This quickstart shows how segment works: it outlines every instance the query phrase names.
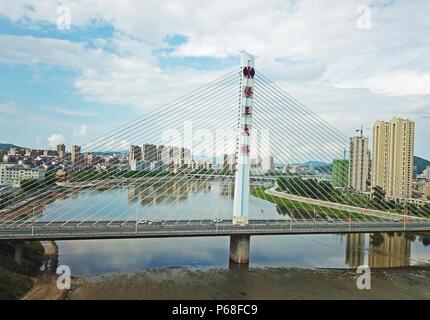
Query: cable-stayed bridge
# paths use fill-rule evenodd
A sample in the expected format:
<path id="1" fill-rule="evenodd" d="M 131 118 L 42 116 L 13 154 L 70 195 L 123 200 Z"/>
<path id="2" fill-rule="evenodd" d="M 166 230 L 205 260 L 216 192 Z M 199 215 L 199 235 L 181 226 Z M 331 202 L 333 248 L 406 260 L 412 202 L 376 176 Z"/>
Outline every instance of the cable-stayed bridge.
<path id="1" fill-rule="evenodd" d="M 68 167 L 69 181 L 58 183 L 52 181 L 34 182 L 11 196 L 0 211 L 0 239 L 27 240 L 92 239 L 200 236 L 235 236 L 234 247 L 249 247 L 249 235 L 378 232 L 430 231 L 430 213 L 422 210 L 415 214 L 394 212 L 387 202 L 379 201 L 377 211 L 367 195 L 345 195 L 325 184 L 328 176 L 322 172 L 318 174 L 298 171 L 286 176 L 273 169 L 275 164 L 304 163 L 311 159 L 331 163 L 333 159 L 342 159 L 349 140 L 343 134 L 256 70 L 253 56 L 243 52 L 240 67 L 214 81 L 104 135 L 82 146 L 82 153 L 74 154 Z M 220 183 L 228 189 L 232 201 L 220 208 L 221 199 L 209 199 L 203 208 L 195 208 L 191 202 L 177 215 L 173 212 L 163 212 L 165 204 L 183 200 L 185 194 L 191 189 L 218 187 Z M 96 172 L 87 167 L 94 165 L 84 154 L 92 156 L 143 144 L 142 148 L 132 148 L 127 158 L 106 169 L 99 163 L 101 170 Z M 296 183 L 291 189 L 303 196 L 307 201 L 298 201 L 286 192 L 275 195 L 269 191 L 279 186 L 280 177 Z M 112 196 L 111 190 L 134 190 L 130 198 L 139 202 L 138 206 L 122 208 L 118 197 Z M 151 159 L 151 170 L 127 171 L 126 166 L 148 166 L 145 159 Z M 261 206 L 270 204 L 277 210 L 268 217 Z M 104 200 L 93 203 L 90 197 L 96 191 Z M 339 203 L 354 198 L 354 204 L 339 208 Z M 46 175 L 51 176 L 58 168 L 47 168 Z M 315 186 L 305 183 L 305 179 L 313 179 Z M 154 204 L 163 210 L 154 213 Z M 67 204 L 70 199 L 76 199 L 72 206 Z M 203 158 L 207 161 L 196 161 Z"/>

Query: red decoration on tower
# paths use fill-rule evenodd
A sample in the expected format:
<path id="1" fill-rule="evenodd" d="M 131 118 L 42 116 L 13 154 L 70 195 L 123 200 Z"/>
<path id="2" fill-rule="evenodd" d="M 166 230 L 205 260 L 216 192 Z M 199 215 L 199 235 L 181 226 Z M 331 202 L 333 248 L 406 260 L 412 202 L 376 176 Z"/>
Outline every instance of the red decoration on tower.
<path id="1" fill-rule="evenodd" d="M 244 93 L 247 98 L 252 97 L 253 95 L 253 88 L 251 87 L 245 87 L 244 89 Z"/>
<path id="2" fill-rule="evenodd" d="M 245 153 L 248 154 L 249 152 L 249 145 L 242 145 L 241 148 L 241 152 L 245 154 Z"/>

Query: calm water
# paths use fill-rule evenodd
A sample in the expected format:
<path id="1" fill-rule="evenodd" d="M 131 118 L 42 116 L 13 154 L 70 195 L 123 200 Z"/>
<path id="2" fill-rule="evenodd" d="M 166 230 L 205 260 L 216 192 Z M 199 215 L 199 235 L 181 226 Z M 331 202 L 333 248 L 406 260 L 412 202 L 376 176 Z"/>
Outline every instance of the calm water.
<path id="1" fill-rule="evenodd" d="M 47 205 L 44 216 L 41 220 L 116 220 L 136 219 L 136 215 L 141 219 L 211 219 L 215 217 L 227 219 L 231 217 L 233 194 L 233 188 L 231 184 L 216 182 L 192 182 L 187 184 L 181 183 L 162 184 L 150 187 L 129 187 L 104 191 L 82 191 Z M 363 235 L 353 234 L 347 235 L 260 236 L 251 236 L 250 251 L 250 267 L 352 268 L 363 264 L 381 268 L 419 266 L 430 266 L 430 248 L 428 239 L 418 235 L 390 234 Z M 59 250 L 59 263 L 69 265 L 75 276 L 96 276 L 114 273 L 129 273 L 161 268 L 229 269 L 229 237 L 197 238 L 140 239 L 63 241 L 58 242 Z M 288 219 L 277 213 L 276 206 L 269 202 L 252 197 L 250 212 L 251 219 Z"/>
<path id="2" fill-rule="evenodd" d="M 234 191 L 232 183 L 192 181 L 187 183 L 177 182 L 162 183 L 146 186 L 118 188 L 103 191 L 95 190 L 87 190 L 67 196 L 67 198 L 53 202 L 46 206 L 45 215 L 38 221 L 97 220 L 135 220 L 136 216 L 140 219 L 197 220 L 212 219 L 216 217 L 224 219 L 231 219 L 233 204 L 233 195 Z M 276 206 L 271 203 L 252 196 L 250 204 L 250 219 L 288 219 L 288 217 L 278 214 Z"/>

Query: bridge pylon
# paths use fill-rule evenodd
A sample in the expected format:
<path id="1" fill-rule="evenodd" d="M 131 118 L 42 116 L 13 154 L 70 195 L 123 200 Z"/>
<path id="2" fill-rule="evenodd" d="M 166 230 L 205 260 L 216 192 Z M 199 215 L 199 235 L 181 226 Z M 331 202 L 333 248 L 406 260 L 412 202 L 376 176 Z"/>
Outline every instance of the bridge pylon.
<path id="1" fill-rule="evenodd" d="M 250 137 L 252 121 L 252 113 L 254 86 L 255 65 L 253 56 L 243 50 L 241 57 L 240 86 L 240 109 L 239 122 L 238 143 L 239 141 L 235 177 L 234 203 L 233 208 L 233 224 L 238 225 L 247 225 L 249 216 L 250 181 Z"/>

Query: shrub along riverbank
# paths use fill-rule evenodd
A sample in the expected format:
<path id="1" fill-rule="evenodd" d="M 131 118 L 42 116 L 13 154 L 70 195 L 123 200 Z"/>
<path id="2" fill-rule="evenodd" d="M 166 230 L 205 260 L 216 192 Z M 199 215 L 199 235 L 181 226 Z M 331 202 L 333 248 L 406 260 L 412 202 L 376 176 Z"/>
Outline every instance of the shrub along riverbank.
<path id="1" fill-rule="evenodd" d="M 30 290 L 33 285 L 32 277 L 36 276 L 39 272 L 40 266 L 44 258 L 44 249 L 41 243 L 36 241 L 24 242 L 22 264 L 18 265 L 14 260 L 14 253 L 16 241 L 0 241 L 0 299 L 18 299 L 23 296 L 26 292 Z"/>

